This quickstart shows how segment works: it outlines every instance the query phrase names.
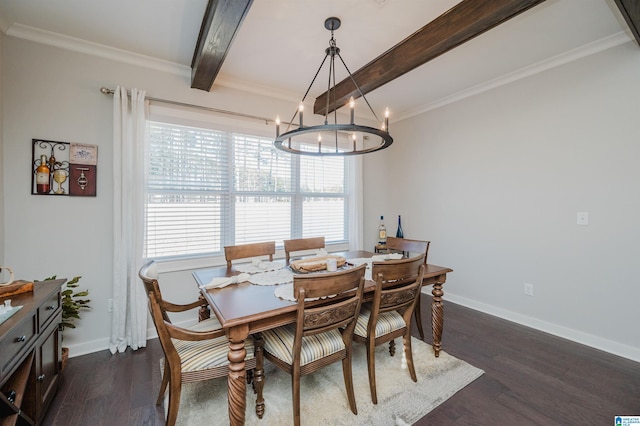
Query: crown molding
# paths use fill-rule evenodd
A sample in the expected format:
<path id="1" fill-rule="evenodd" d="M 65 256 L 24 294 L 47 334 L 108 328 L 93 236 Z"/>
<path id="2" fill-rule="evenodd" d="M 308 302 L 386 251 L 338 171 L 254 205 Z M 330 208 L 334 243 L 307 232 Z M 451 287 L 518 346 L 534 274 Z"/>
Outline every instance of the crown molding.
<path id="1" fill-rule="evenodd" d="M 455 93 L 400 114 L 395 115 L 394 121 L 398 122 L 453 103 L 525 78 L 597 53 L 634 40 L 633 36 L 627 31 L 621 31 L 614 34 L 525 67 Z M 231 77 L 220 75 L 216 80 L 215 84 L 247 92 L 293 102 L 299 101 L 292 92 L 276 91 L 272 88 L 255 84 L 255 83 L 238 80 Z"/>
<path id="2" fill-rule="evenodd" d="M 622 31 L 612 35 L 560 54 L 550 58 L 460 91 L 403 113 L 396 115 L 395 121 L 401 121 L 513 82 L 597 53 L 634 40 L 633 36 L 628 31 Z M 6 29 L 6 35 L 85 54 L 174 74 L 191 79 L 191 68 L 188 66 L 96 43 L 73 37 L 20 24 L 15 22 Z M 238 80 L 228 76 L 219 75 L 214 84 L 255 94 L 293 102 L 298 100 L 294 94 L 249 82 Z"/>
<path id="3" fill-rule="evenodd" d="M 143 67 L 174 74 L 191 79 L 191 68 L 188 66 L 143 55 L 97 43 L 21 24 L 15 23 L 5 30 L 6 35 L 67 50 Z M 222 86 L 251 93 L 288 101 L 297 102 L 294 94 L 276 90 L 269 87 L 228 77 L 221 74 L 215 81 L 216 85 Z"/>
<path id="4" fill-rule="evenodd" d="M 424 105 L 404 113 L 397 115 L 396 121 L 401 121 L 467 98 L 542 72 L 577 60 L 634 40 L 634 38 L 627 31 L 622 31 L 617 33 L 568 51 L 547 59 L 506 74 L 499 77 L 468 88 Z"/>
<path id="5" fill-rule="evenodd" d="M 15 23 L 8 28 L 6 35 L 63 49 L 138 66 L 162 71 L 190 78 L 191 74 L 191 70 L 189 66 L 184 65 L 148 56 L 130 52 L 125 50 L 116 48 L 53 32 Z"/>

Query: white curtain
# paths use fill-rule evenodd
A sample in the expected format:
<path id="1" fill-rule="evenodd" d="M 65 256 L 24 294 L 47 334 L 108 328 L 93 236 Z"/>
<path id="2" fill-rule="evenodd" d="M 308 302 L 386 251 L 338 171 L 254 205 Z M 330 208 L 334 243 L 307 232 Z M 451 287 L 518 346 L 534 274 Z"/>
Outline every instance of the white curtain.
<path id="1" fill-rule="evenodd" d="M 113 169 L 113 224 L 114 228 L 113 277 L 113 311 L 111 337 L 109 347 L 111 353 L 124 352 L 128 346 L 135 350 L 146 345 L 147 313 L 147 298 L 137 274 L 142 264 L 144 229 L 144 198 L 146 187 L 145 157 L 147 140 L 146 135 L 146 115 L 148 103 L 145 99 L 145 92 L 131 89 L 130 102 L 126 89 L 118 86 L 115 90 L 113 109 L 114 118 Z"/>
<path id="2" fill-rule="evenodd" d="M 363 205 L 364 201 L 363 186 L 363 166 L 361 156 L 351 156 L 348 161 L 350 161 L 349 168 L 350 173 L 349 175 L 351 191 L 349 198 L 349 221 L 348 225 L 349 233 L 349 250 L 362 250 L 364 246 L 363 235 Z"/>

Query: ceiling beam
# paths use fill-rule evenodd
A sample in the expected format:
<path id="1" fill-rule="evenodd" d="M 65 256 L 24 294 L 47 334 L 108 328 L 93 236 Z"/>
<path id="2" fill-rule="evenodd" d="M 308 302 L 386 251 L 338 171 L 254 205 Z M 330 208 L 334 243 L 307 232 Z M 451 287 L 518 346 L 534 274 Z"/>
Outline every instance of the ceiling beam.
<path id="1" fill-rule="evenodd" d="M 637 42 L 640 46 L 640 3 L 636 0 L 614 0 L 619 9 L 622 15 L 627 23 Z"/>
<path id="2" fill-rule="evenodd" d="M 540 3 L 545 0 L 464 0 L 413 34 L 354 73 L 353 77 L 364 95 L 435 58 Z M 335 85 L 335 103 L 331 92 L 331 103 L 327 112 L 327 98 L 330 94 L 329 90 L 316 98 L 314 105 L 314 113 L 322 115 L 346 105 L 351 96 L 357 98 L 361 96 L 351 79 L 347 78 Z"/>
<path id="3" fill-rule="evenodd" d="M 244 18 L 250 9 L 253 0 L 209 0 L 205 12 L 191 66 L 191 87 L 203 90 L 210 91 L 216 77 L 222 65 L 234 38 L 240 28 Z"/>

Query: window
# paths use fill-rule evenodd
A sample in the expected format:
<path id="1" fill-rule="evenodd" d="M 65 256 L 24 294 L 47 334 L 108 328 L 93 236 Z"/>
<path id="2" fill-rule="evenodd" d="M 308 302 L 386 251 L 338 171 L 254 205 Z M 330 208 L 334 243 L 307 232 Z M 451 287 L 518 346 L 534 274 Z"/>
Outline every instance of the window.
<path id="1" fill-rule="evenodd" d="M 347 161 L 342 157 L 318 157 L 291 155 L 273 148 L 272 140 L 263 137 L 226 131 L 184 126 L 153 121 L 149 123 L 149 154 L 146 217 L 145 256 L 155 258 L 210 256 L 222 255 L 224 245 L 231 245 L 273 240 L 280 246 L 283 239 L 320 236 L 325 236 L 327 244 L 346 242 L 348 238 L 347 220 L 348 214 Z"/>

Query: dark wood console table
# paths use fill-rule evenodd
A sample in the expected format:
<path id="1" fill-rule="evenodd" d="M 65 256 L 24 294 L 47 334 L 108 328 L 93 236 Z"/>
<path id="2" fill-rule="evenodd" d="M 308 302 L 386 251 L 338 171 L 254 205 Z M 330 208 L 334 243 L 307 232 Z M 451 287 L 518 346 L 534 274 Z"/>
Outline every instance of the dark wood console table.
<path id="1" fill-rule="evenodd" d="M 61 321 L 62 311 L 60 296 L 62 284 L 67 280 L 61 279 L 34 283 L 34 291 L 9 297 L 13 306 L 23 306 L 20 310 L 0 325 L 0 426 L 31 424 L 39 424 L 43 417 L 57 390 L 60 371 L 61 338 L 58 326 Z M 5 298 L 0 298 L 2 304 Z"/>

